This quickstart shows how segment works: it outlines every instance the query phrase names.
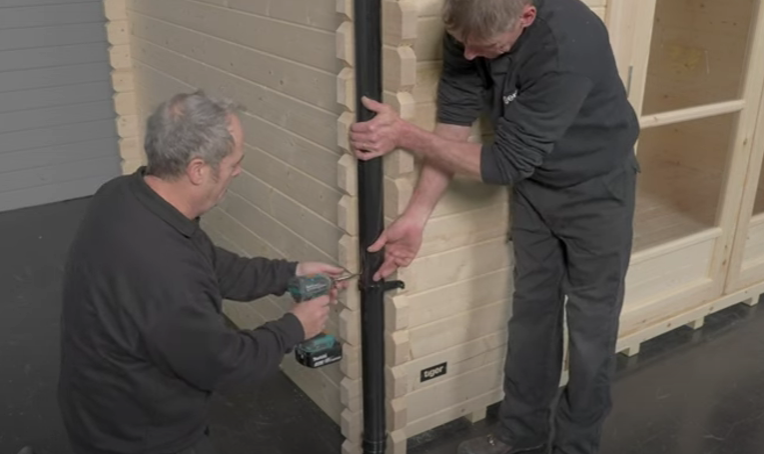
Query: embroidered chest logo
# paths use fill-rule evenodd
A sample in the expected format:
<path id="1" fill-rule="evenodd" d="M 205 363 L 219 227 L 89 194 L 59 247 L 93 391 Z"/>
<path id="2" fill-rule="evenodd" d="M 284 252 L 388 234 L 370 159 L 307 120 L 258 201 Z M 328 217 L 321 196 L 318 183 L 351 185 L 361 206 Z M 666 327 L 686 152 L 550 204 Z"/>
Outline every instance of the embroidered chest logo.
<path id="1" fill-rule="evenodd" d="M 503 98 L 502 98 L 505 105 L 507 105 L 512 102 L 516 99 L 518 94 L 518 90 L 515 90 L 513 94 L 503 96 Z"/>

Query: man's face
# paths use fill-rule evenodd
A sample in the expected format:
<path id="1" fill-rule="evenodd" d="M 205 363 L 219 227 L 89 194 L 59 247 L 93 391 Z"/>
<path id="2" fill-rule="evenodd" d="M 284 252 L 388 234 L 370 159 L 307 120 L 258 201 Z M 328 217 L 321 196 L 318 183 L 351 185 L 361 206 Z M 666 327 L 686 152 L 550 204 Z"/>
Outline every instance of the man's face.
<path id="1" fill-rule="evenodd" d="M 209 177 L 205 183 L 205 211 L 210 210 L 223 199 L 232 181 L 241 173 L 242 169 L 241 164 L 244 157 L 244 143 L 243 130 L 238 116 L 232 115 L 230 119 L 229 131 L 231 132 L 234 142 L 232 152 L 220 161 L 216 175 L 214 169 L 210 168 L 208 173 Z"/>
<path id="2" fill-rule="evenodd" d="M 478 40 L 466 38 L 463 42 L 465 48 L 464 55 L 467 60 L 473 60 L 474 58 L 481 57 L 488 59 L 494 59 L 510 51 L 513 46 L 521 35 L 524 29 L 532 24 L 535 19 L 536 13 L 536 7 L 529 5 L 526 6 L 520 19 L 507 31 L 494 36 L 488 39 Z"/>

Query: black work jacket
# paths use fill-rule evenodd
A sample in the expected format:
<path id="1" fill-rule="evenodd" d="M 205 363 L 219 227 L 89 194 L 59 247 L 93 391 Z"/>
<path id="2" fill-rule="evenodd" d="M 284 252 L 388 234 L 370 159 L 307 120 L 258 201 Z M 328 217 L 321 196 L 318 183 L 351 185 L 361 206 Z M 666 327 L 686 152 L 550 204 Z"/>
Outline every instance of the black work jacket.
<path id="1" fill-rule="evenodd" d="M 491 184 L 512 184 L 528 179 L 553 187 L 569 187 L 605 174 L 631 161 L 636 166 L 633 149 L 639 134 L 638 121 L 618 72 L 606 27 L 597 15 L 580 0 L 536 0 L 538 14 L 533 24 L 526 28 L 509 52 L 492 60 L 477 58 L 471 61 L 464 58 L 464 46 L 447 33 L 443 39 L 443 70 L 438 89 L 438 122 L 469 127 L 483 113 L 487 113 L 494 128 L 494 141 L 483 146 L 481 157 L 481 175 L 484 182 Z"/>
<path id="2" fill-rule="evenodd" d="M 61 364 L 58 402 L 76 453 L 167 453 L 183 451 L 202 436 L 207 426 L 207 408 L 212 391 L 223 385 L 259 379 L 276 372 L 286 352 L 304 339 L 300 322 L 291 312 L 254 330 L 234 330 L 226 324 L 221 312 L 222 300 L 249 301 L 269 294 L 280 295 L 286 291 L 287 280 L 295 273 L 297 263 L 263 258 L 244 258 L 215 246 L 195 220 L 188 219 L 158 195 L 143 181 L 144 168 L 131 175 L 117 178 L 105 184 L 93 198 L 71 247 L 65 271 L 61 330 Z"/>

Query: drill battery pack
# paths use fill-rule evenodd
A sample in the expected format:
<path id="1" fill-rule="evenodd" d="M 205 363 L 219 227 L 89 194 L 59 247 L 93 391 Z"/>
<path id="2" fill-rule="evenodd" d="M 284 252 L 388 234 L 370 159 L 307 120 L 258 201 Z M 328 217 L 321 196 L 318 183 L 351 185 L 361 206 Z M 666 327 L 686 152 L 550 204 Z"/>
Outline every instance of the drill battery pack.
<path id="1" fill-rule="evenodd" d="M 311 368 L 317 368 L 342 360 L 342 345 L 334 336 L 324 333 L 300 344 L 295 350 L 295 359 L 302 365 Z"/>

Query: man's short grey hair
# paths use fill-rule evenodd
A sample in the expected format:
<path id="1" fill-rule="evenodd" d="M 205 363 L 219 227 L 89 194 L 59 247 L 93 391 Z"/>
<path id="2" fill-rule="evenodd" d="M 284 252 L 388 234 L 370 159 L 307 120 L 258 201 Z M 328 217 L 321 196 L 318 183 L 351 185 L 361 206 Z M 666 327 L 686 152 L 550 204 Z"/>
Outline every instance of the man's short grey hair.
<path id="1" fill-rule="evenodd" d="M 161 178 L 173 180 L 184 173 L 189 163 L 198 157 L 217 171 L 221 160 L 233 151 L 233 138 L 229 130 L 229 116 L 243 111 L 244 107 L 228 99 L 210 97 L 200 90 L 193 93 L 181 93 L 160 104 L 147 120 L 144 146 L 147 158 L 147 173 Z"/>
<path id="2" fill-rule="evenodd" d="M 442 15 L 446 30 L 457 39 L 463 42 L 468 40 L 487 41 L 513 28 L 521 17 L 525 6 L 534 4 L 533 0 L 444 0 Z"/>

